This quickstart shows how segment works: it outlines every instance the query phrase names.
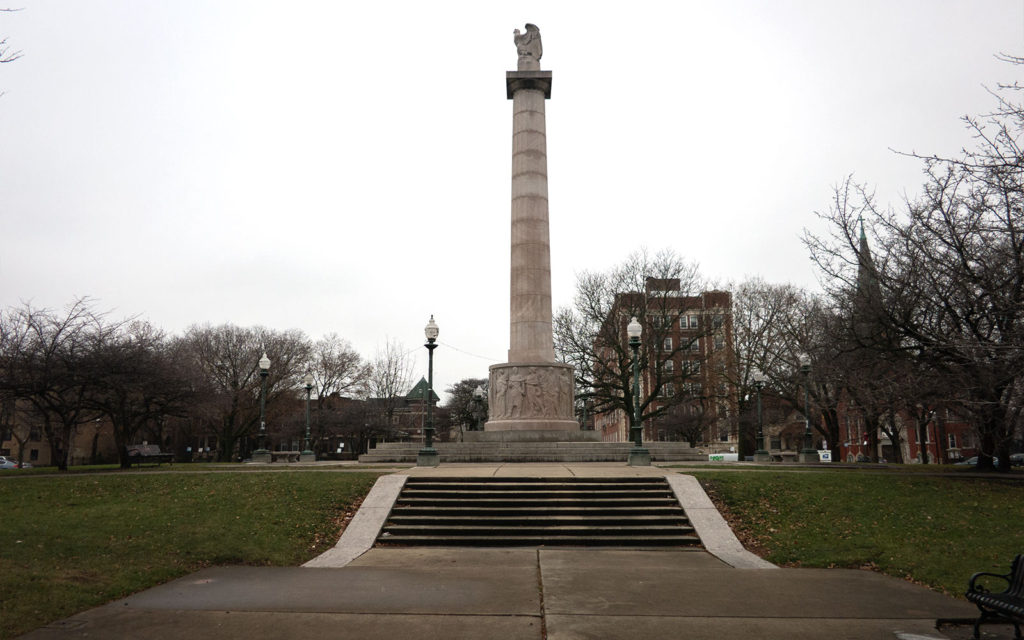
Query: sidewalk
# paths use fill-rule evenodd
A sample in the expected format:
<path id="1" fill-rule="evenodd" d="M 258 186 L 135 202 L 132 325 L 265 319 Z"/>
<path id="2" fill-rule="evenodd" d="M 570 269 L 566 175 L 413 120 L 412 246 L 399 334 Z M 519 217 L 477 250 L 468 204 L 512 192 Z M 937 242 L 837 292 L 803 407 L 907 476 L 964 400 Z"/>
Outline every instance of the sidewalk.
<path id="1" fill-rule="evenodd" d="M 708 551 L 553 548 L 476 549 L 436 548 L 375 548 L 331 568 L 213 567 L 24 635 L 29 640 L 64 638 L 245 638 L 341 638 L 494 639 L 685 638 L 722 640 L 737 637 L 797 640 L 815 638 L 900 638 L 907 640 L 949 637 L 935 630 L 936 619 L 975 618 L 974 606 L 885 575 L 852 570 L 736 568 Z M 407 470 L 410 475 L 491 475 L 584 476 L 663 475 L 681 477 L 669 470 L 608 465 L 500 465 L 491 464 Z M 384 476 L 382 486 L 400 484 L 399 476 Z M 391 505 L 363 506 L 382 511 Z M 988 628 L 1002 635 L 1003 627 Z"/>

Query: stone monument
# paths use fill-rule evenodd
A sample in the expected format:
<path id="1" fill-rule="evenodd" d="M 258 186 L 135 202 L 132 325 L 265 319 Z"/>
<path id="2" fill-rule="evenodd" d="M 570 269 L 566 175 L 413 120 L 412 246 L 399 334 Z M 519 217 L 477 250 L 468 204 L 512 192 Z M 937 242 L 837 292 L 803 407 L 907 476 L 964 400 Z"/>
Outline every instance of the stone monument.
<path id="1" fill-rule="evenodd" d="M 556 361 L 553 345 L 546 149 L 545 100 L 551 97 L 552 72 L 539 70 L 542 51 L 540 32 L 534 24 L 527 24 L 525 35 L 515 29 L 514 38 L 518 55 L 518 70 L 506 72 L 507 98 L 513 100 L 513 139 L 511 193 L 511 247 L 510 344 L 507 363 L 490 366 L 489 416 L 480 439 L 521 440 L 585 440 L 573 413 L 573 367 Z"/>

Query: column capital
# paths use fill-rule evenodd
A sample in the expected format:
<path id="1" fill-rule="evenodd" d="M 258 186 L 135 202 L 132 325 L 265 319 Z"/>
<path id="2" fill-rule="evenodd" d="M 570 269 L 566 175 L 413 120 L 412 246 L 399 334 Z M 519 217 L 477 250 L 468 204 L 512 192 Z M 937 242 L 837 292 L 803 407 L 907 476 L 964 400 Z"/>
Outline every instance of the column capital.
<path id="1" fill-rule="evenodd" d="M 506 79 L 507 99 L 512 99 L 516 91 L 527 89 L 528 90 L 537 90 L 542 91 L 546 100 L 551 98 L 552 71 L 506 71 Z"/>

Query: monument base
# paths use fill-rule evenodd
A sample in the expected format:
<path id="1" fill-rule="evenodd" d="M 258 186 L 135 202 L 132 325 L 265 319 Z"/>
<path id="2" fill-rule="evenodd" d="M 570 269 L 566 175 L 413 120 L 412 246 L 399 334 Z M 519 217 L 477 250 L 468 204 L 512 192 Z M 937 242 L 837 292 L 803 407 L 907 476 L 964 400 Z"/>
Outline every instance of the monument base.
<path id="1" fill-rule="evenodd" d="M 573 414 L 573 369 L 571 365 L 552 362 L 520 362 L 494 365 L 490 367 L 489 400 L 490 420 L 484 424 L 484 433 L 513 431 L 524 432 L 552 431 L 557 433 L 579 432 L 579 426 Z M 563 436 L 549 439 L 553 441 L 570 439 Z"/>
<path id="2" fill-rule="evenodd" d="M 440 463 L 440 458 L 439 453 L 435 450 L 421 449 L 417 456 L 417 466 L 430 467 L 437 467 Z"/>
<path id="3" fill-rule="evenodd" d="M 651 455 L 648 449 L 635 447 L 630 450 L 627 462 L 629 466 L 651 466 Z"/>
<path id="4" fill-rule="evenodd" d="M 463 434 L 463 442 L 597 442 L 601 442 L 600 431 L 580 431 L 577 423 L 573 422 L 574 431 L 566 428 L 533 430 L 524 429 L 518 430 L 500 430 L 467 432 Z"/>
<path id="5" fill-rule="evenodd" d="M 816 450 L 810 449 L 812 450 L 801 450 L 798 456 L 798 462 L 803 463 L 820 463 L 820 458 Z"/>
<path id="6" fill-rule="evenodd" d="M 268 464 L 272 462 L 272 458 L 270 450 L 257 450 L 252 453 L 251 461 L 255 463 L 266 463 Z"/>

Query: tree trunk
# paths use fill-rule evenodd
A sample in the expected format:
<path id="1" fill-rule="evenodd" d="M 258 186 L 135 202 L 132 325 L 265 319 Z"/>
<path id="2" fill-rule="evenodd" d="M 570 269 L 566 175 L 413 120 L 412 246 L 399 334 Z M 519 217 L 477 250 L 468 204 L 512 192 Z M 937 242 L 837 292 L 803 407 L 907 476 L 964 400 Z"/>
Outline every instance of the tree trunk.
<path id="1" fill-rule="evenodd" d="M 929 454 L 927 444 L 927 430 L 928 422 L 920 419 L 917 420 L 918 425 L 917 436 L 919 448 L 921 455 L 921 464 L 928 464 L 929 460 Z"/>
<path id="2" fill-rule="evenodd" d="M 987 472 L 992 472 L 996 470 L 994 463 L 993 456 L 996 449 L 996 442 L 991 423 L 983 425 L 987 427 L 980 433 L 981 445 L 978 457 L 978 462 L 975 468 L 976 471 Z"/>

